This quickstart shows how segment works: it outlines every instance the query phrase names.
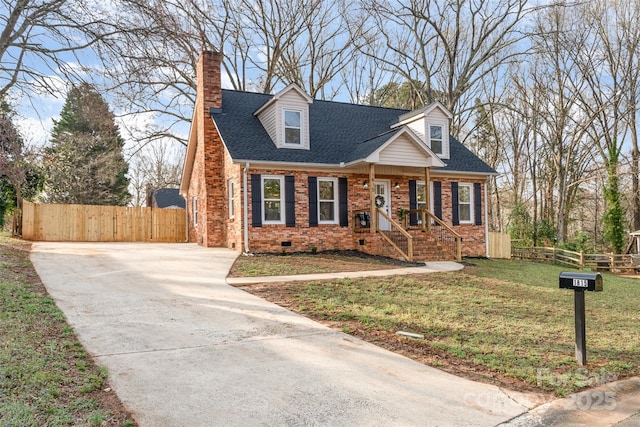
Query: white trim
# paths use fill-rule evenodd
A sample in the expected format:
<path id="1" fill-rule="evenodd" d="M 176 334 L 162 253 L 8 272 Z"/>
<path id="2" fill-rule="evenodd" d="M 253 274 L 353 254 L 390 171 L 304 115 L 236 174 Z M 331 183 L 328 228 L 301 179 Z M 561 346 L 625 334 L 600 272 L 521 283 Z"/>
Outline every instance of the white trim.
<path id="1" fill-rule="evenodd" d="M 392 210 L 391 201 L 392 197 L 391 192 L 391 179 L 380 179 L 376 178 L 374 181 L 374 192 L 377 197 L 378 194 L 375 187 L 378 184 L 383 184 L 387 193 L 385 199 L 385 211 L 389 217 L 392 217 Z M 385 218 L 383 223 L 382 221 L 383 219 L 379 217 L 378 227 L 382 230 L 390 230 L 391 226 Z M 383 225 L 386 225 L 386 228 L 383 228 Z"/>
<path id="2" fill-rule="evenodd" d="M 282 125 L 282 137 L 281 146 L 287 148 L 306 148 L 305 140 L 304 135 L 304 113 L 302 110 L 293 108 L 282 107 L 281 113 Z M 299 116 L 299 127 L 297 128 L 299 132 L 299 143 L 291 143 L 286 141 L 286 129 L 296 129 L 296 127 L 286 125 L 286 113 L 297 113 Z"/>
<path id="3" fill-rule="evenodd" d="M 249 253 L 249 246 L 248 211 L 248 171 L 251 163 L 246 162 L 243 172 L 243 186 L 242 190 L 243 196 L 243 219 L 244 241 L 244 249 L 245 253 Z"/>
<path id="4" fill-rule="evenodd" d="M 229 207 L 228 205 L 229 213 L 229 219 L 233 219 L 235 215 L 235 208 L 234 203 L 235 199 L 234 188 L 234 180 L 235 179 L 232 178 L 228 179 L 228 197 Z"/>
<path id="5" fill-rule="evenodd" d="M 380 153 L 401 136 L 405 135 L 420 149 L 425 153 L 425 164 L 421 167 L 444 167 L 445 163 L 441 160 L 439 155 L 433 152 L 425 142 L 421 139 L 408 127 L 404 127 L 389 137 L 389 139 L 377 149 L 363 160 L 368 163 L 378 163 L 380 160 Z M 353 164 L 354 162 L 349 163 Z"/>
<path id="6" fill-rule="evenodd" d="M 489 238 L 488 209 L 488 198 L 487 185 L 487 181 L 485 181 L 484 184 L 484 199 L 485 233 L 485 255 L 488 259 L 489 257 L 490 252 L 489 243 Z"/>
<path id="7" fill-rule="evenodd" d="M 430 148 L 436 155 L 440 156 L 444 156 L 445 152 L 445 134 L 446 128 L 444 124 L 436 122 L 427 122 L 427 128 L 428 144 Z M 441 136 L 440 141 L 441 147 L 441 151 L 436 151 L 433 147 L 433 143 L 436 139 L 432 137 L 431 132 L 432 128 L 440 128 Z"/>
<path id="8" fill-rule="evenodd" d="M 433 213 L 434 205 L 434 199 L 433 180 L 429 182 L 430 189 L 429 193 L 430 195 L 430 199 L 429 201 L 425 201 L 425 206 L 428 205 L 428 210 Z M 419 203 L 417 199 L 418 197 L 419 192 L 418 190 L 418 186 L 424 186 L 426 181 L 422 180 L 416 180 L 416 203 L 419 209 Z"/>
<path id="9" fill-rule="evenodd" d="M 285 199 L 284 195 L 285 191 L 284 184 L 284 176 L 278 175 L 262 175 L 261 178 L 262 206 L 262 224 L 285 224 L 285 217 L 284 213 L 285 205 Z M 265 180 L 280 180 L 280 199 L 267 199 L 264 194 L 265 184 Z M 266 207 L 265 205 L 268 201 L 280 203 L 279 220 L 266 220 Z"/>
<path id="10" fill-rule="evenodd" d="M 338 212 L 339 205 L 338 192 L 339 194 L 338 182 L 338 178 L 317 177 L 317 192 L 318 198 L 317 202 L 318 214 L 318 224 L 339 224 L 339 210 Z M 333 182 L 333 200 L 322 200 L 320 197 L 320 185 L 321 181 L 329 182 Z M 321 220 L 321 208 L 320 206 L 321 202 L 329 202 L 329 201 L 333 202 L 333 220 Z"/>
<path id="11" fill-rule="evenodd" d="M 474 188 L 473 183 L 462 183 L 458 182 L 458 218 L 460 224 L 474 224 Z M 460 207 L 462 203 L 460 201 L 460 190 L 464 187 L 469 188 L 469 220 L 462 220 L 460 213 Z"/>
<path id="12" fill-rule="evenodd" d="M 257 110 L 253 113 L 256 117 L 263 111 L 278 100 L 281 96 L 290 91 L 294 90 L 305 99 L 305 101 L 309 104 L 313 103 L 313 99 L 297 85 L 294 83 L 292 83 L 274 95 L 264 104 Z"/>

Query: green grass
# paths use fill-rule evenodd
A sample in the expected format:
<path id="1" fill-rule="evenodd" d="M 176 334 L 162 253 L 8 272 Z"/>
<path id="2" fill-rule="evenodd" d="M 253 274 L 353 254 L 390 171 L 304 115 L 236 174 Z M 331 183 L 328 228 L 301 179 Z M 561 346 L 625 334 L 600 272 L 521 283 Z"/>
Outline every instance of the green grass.
<path id="1" fill-rule="evenodd" d="M 105 421 L 126 420 L 126 415 L 121 414 L 114 419 L 110 410 L 101 406 L 99 400 L 107 373 L 92 362 L 66 322 L 63 314 L 34 275 L 27 252 L 14 248 L 18 243 L 0 233 L 0 426 L 45 426 L 100 425 Z"/>
<path id="2" fill-rule="evenodd" d="M 240 256 L 233 265 L 229 277 L 248 277 L 294 275 L 302 274 L 325 273 L 340 271 L 352 271 L 399 268 L 409 265 L 400 261 L 360 254 L 359 257 L 355 251 L 350 254 L 330 252 L 323 252 L 315 254 L 307 253 L 297 253 L 281 255 L 270 255 Z"/>
<path id="3" fill-rule="evenodd" d="M 604 292 L 586 294 L 588 366 L 581 369 L 576 365 L 574 351 L 574 330 L 573 291 L 558 288 L 558 274 L 567 268 L 521 261 L 471 260 L 476 266 L 466 268 L 464 272 L 378 278 L 354 279 L 287 284 L 296 296 L 296 307 L 305 307 L 305 315 L 332 321 L 357 321 L 363 330 L 408 331 L 425 335 L 425 346 L 478 368 L 489 376 L 513 378 L 533 387 L 562 395 L 594 383 L 640 374 L 640 333 L 640 281 L 604 273 Z M 344 325 L 345 332 L 351 327 Z"/>

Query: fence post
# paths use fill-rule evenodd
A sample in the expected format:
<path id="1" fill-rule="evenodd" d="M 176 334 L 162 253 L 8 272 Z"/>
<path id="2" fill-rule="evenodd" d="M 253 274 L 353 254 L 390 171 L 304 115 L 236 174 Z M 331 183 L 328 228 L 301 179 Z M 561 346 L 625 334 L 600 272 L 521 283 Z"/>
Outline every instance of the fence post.
<path id="1" fill-rule="evenodd" d="M 556 264 L 556 249 L 554 245 L 553 250 L 553 263 Z"/>
<path id="2" fill-rule="evenodd" d="M 614 255 L 612 251 L 610 254 L 610 267 L 609 271 L 612 272 L 613 272 L 614 266 Z"/>
<path id="3" fill-rule="evenodd" d="M 582 250 L 580 253 L 580 269 L 583 270 L 584 268 L 584 253 Z"/>

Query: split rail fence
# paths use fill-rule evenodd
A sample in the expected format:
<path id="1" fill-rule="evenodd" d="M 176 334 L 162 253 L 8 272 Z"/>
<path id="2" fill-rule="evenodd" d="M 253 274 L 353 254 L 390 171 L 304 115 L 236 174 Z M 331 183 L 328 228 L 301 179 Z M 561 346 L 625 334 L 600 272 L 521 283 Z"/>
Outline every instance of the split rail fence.
<path id="1" fill-rule="evenodd" d="M 27 240 L 42 241 L 111 242 L 186 242 L 186 224 L 185 211 L 181 209 L 165 209 L 146 207 L 130 207 L 62 204 L 36 204 L 24 201 L 22 212 L 22 237 Z"/>
<path id="2" fill-rule="evenodd" d="M 523 259 L 541 262 L 546 262 L 566 265 L 573 268 L 582 269 L 588 268 L 594 271 L 608 271 L 620 273 L 632 273 L 636 271 L 640 271 L 640 256 L 627 254 L 586 254 L 583 252 L 577 252 L 551 247 L 512 247 L 511 254 L 512 259 Z"/>

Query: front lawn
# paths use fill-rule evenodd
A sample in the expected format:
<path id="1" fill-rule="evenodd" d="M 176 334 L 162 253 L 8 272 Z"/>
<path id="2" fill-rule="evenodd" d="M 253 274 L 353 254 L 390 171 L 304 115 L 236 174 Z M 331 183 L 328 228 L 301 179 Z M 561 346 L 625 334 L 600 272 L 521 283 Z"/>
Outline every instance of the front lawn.
<path id="1" fill-rule="evenodd" d="M 551 391 L 559 395 L 619 378 L 640 374 L 640 333 L 640 280 L 604 274 L 604 292 L 586 294 L 588 366 L 581 368 L 575 364 L 573 291 L 558 288 L 558 274 L 567 268 L 524 261 L 470 260 L 475 266 L 467 266 L 463 272 L 420 275 L 254 285 L 242 287 L 249 291 L 282 304 L 295 311 L 431 365 L 472 378 L 518 389 Z M 394 333 L 400 330 L 424 335 L 424 340 L 400 337 Z"/>

